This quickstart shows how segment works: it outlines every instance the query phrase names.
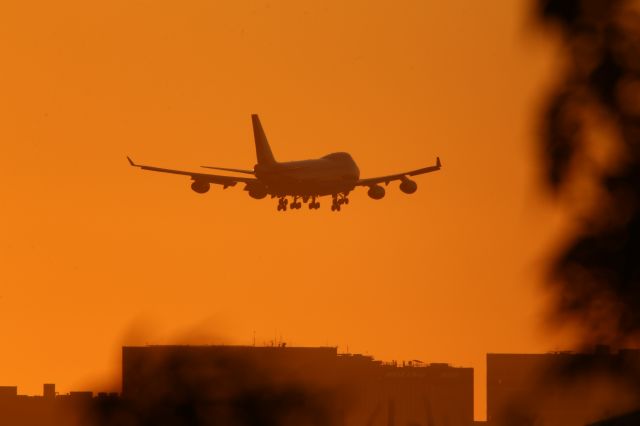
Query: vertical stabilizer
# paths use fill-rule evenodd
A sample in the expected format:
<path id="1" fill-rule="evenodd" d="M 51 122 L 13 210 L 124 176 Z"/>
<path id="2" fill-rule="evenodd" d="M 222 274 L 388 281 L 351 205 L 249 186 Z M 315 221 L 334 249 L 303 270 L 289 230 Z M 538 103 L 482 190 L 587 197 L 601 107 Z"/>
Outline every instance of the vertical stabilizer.
<path id="1" fill-rule="evenodd" d="M 258 114 L 252 114 L 252 120 L 255 143 L 256 148 L 257 164 L 272 164 L 276 163 L 276 162 L 259 119 Z"/>

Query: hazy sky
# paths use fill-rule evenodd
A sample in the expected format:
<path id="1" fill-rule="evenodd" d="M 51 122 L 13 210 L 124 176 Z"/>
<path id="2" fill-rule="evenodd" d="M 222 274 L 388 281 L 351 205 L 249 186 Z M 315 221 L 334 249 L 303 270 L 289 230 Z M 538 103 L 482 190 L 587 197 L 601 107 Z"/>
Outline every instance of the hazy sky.
<path id="1" fill-rule="evenodd" d="M 537 114 L 554 77 L 552 42 L 533 33 L 528 1 L 328 1 L 116 0 L 106 2 L 5 0 L 0 3 L 0 304 L 0 385 L 18 384 L 21 393 L 40 393 L 43 382 L 56 382 L 60 391 L 105 387 L 117 380 L 120 345 L 175 342 L 252 344 L 254 333 L 258 344 L 280 338 L 294 345 L 338 345 L 340 351 L 368 353 L 385 360 L 416 359 L 476 367 L 477 417 L 484 417 L 484 357 L 486 352 L 530 352 L 560 348 L 559 339 L 544 338 L 540 327 L 545 295 L 540 290 L 546 250 L 559 240 L 555 233 L 561 221 L 540 188 L 535 145 Z M 348 151 L 356 158 L 364 178 L 431 165 L 438 154 L 443 160 L 442 172 L 418 177 L 419 192 L 407 197 L 393 183 L 382 201 L 369 200 L 364 189 L 357 190 L 341 214 L 331 213 L 326 198 L 320 211 L 277 212 L 275 200 L 253 200 L 239 187 L 199 195 L 189 190 L 189 178 L 140 171 L 129 166 L 124 156 L 162 166 L 195 168 L 202 164 L 247 168 L 256 163 L 249 114 L 259 113 L 277 159 L 315 158 L 333 151 Z"/>

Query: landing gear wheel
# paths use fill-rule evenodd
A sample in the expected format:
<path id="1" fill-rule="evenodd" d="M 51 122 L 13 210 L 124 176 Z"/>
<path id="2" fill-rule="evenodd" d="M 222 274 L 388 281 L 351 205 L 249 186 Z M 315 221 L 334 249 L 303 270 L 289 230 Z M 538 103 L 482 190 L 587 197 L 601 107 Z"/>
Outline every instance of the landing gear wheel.
<path id="1" fill-rule="evenodd" d="M 287 210 L 287 204 L 288 202 L 286 198 L 282 197 L 280 197 L 278 201 L 278 205 L 277 207 L 278 211 L 283 211 Z"/>

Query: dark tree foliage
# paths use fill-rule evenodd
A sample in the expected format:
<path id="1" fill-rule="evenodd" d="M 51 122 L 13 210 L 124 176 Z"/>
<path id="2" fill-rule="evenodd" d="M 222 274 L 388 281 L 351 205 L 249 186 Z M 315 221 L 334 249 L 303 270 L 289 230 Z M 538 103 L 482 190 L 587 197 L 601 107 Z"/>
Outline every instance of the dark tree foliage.
<path id="1" fill-rule="evenodd" d="M 584 401 L 585 407 L 605 417 L 619 415 L 596 425 L 637 425 L 639 416 L 640 365 L 636 351 L 608 352 L 608 348 L 639 347 L 640 337 L 640 0 L 533 0 L 538 21 L 562 41 L 561 74 L 542 115 L 540 145 L 547 188 L 566 203 L 576 203 L 567 210 L 575 215 L 575 229 L 551 265 L 549 286 L 553 299 L 551 320 L 554 325 L 567 323 L 578 326 L 582 354 L 557 358 L 542 374 L 530 393 L 515 398 L 504 414 L 505 425 L 534 425 L 545 412 L 543 407 L 569 401 L 586 390 L 606 384 L 620 396 L 634 396 L 619 406 L 605 399 Z M 614 154 L 604 161 L 602 151 Z"/>
<path id="2" fill-rule="evenodd" d="M 552 270 L 551 288 L 555 296 L 554 317 L 556 321 L 570 321 L 579 325 L 583 345 L 606 344 L 614 346 L 637 345 L 640 337 L 640 16 L 637 1 L 627 0 L 537 0 L 537 13 L 543 23 L 558 31 L 565 45 L 568 60 L 561 82 L 556 88 L 544 116 L 542 144 L 548 185 L 554 193 L 560 194 L 576 190 L 576 174 L 588 175 L 599 190 L 582 196 L 596 198 L 587 212 L 579 218 L 580 228 L 557 257 Z M 587 139 L 592 136 L 597 125 L 594 114 L 604 120 L 613 131 L 606 142 L 621 154 L 620 160 L 607 167 L 596 168 L 588 167 Z"/>

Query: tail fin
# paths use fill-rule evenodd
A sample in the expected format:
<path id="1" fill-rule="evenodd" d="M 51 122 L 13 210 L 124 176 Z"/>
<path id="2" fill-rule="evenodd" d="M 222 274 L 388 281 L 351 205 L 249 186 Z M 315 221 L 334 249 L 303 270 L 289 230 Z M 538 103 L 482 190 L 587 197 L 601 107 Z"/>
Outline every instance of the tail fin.
<path id="1" fill-rule="evenodd" d="M 277 162 L 274 157 L 261 124 L 259 118 L 257 114 L 252 114 L 252 120 L 255 143 L 256 148 L 257 162 L 259 164 L 273 164 Z"/>

